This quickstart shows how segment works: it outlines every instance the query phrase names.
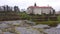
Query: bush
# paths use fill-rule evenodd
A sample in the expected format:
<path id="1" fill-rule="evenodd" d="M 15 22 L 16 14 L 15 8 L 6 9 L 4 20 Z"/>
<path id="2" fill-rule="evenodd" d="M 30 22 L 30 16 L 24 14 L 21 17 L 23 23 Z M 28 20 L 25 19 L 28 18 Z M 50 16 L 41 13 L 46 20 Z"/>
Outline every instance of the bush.
<path id="1" fill-rule="evenodd" d="M 58 24 L 58 22 L 52 22 L 48 24 L 48 25 L 52 27 L 56 27 Z"/>

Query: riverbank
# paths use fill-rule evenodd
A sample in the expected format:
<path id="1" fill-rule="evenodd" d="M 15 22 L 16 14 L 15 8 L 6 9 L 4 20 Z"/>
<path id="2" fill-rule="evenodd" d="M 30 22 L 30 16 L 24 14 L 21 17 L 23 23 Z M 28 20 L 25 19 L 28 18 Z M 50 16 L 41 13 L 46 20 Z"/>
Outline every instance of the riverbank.
<path id="1" fill-rule="evenodd" d="M 60 17 L 56 15 L 49 15 L 51 14 L 47 15 L 40 15 L 36 14 L 38 15 L 31 14 L 29 15 L 25 12 L 18 12 L 10 11 L 6 12 L 8 11 L 4 12 L 5 11 L 1 12 L 0 13 L 0 21 L 10 21 L 23 20 L 28 20 L 36 23 L 36 25 L 39 24 L 46 24 L 50 26 L 55 26 L 60 23 L 60 19 L 59 21 Z"/>
<path id="2" fill-rule="evenodd" d="M 37 24 L 37 25 L 33 25 L 33 23 L 35 23 L 35 22 L 32 22 L 32 24 L 28 23 L 28 22 L 25 22 L 25 20 L 15 20 L 15 21 L 2 21 L 0 22 L 0 31 L 2 31 L 3 33 L 12 33 L 15 34 L 16 33 L 16 34 L 47 34 L 47 33 L 50 34 L 50 33 L 52 34 L 53 33 L 54 34 L 54 33 L 59 33 L 60 34 L 60 29 L 55 27 L 51 27 L 47 25 L 46 24 L 44 25 L 44 24 Z M 55 32 L 55 29 L 56 31 L 59 31 L 59 32 Z M 57 27 L 60 26 L 58 25 Z M 32 26 L 31 25 L 32 25 Z M 53 31 L 54 30 L 54 31 Z M 50 31 L 50 32 L 49 32 Z M 52 32 L 51 32 L 52 31 Z"/>

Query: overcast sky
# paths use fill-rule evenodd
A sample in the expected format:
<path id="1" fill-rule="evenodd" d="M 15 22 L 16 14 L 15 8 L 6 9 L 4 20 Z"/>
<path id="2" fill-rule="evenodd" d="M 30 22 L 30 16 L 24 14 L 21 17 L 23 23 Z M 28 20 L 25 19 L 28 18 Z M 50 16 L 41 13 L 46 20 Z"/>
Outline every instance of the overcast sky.
<path id="1" fill-rule="evenodd" d="M 48 6 L 48 5 L 53 7 L 56 11 L 59 10 L 60 10 L 60 0 L 0 0 L 0 4 L 1 6 L 4 5 L 14 6 L 16 6 L 14 5 L 19 6 L 20 9 L 25 9 L 29 6 L 33 6 L 36 1 L 37 6 Z"/>

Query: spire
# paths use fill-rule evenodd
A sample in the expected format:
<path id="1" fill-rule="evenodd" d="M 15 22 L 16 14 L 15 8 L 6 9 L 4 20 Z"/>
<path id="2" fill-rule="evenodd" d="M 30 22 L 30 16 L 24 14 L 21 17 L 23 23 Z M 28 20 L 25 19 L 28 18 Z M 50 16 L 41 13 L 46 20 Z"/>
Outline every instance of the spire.
<path id="1" fill-rule="evenodd" d="M 36 6 L 36 3 L 33 5 Z"/>

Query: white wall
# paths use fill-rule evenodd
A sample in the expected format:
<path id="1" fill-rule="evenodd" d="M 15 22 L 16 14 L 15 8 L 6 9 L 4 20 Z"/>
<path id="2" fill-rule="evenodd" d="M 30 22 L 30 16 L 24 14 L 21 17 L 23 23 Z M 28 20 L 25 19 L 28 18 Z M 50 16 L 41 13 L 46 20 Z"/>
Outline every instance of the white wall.
<path id="1" fill-rule="evenodd" d="M 41 14 L 41 8 L 34 8 L 34 14 Z"/>
<path id="2" fill-rule="evenodd" d="M 48 14 L 50 13 L 50 8 L 43 8 L 41 9 L 43 13 Z"/>
<path id="3" fill-rule="evenodd" d="M 33 13 L 32 12 L 32 8 L 28 8 L 27 10 L 27 14 Z"/>
<path id="4" fill-rule="evenodd" d="M 36 14 L 43 14 L 41 13 L 49 14 L 51 10 L 52 14 L 53 13 L 53 9 L 49 8 L 33 8 L 35 9 L 29 8 L 27 12 L 28 14 L 32 13 L 32 9 L 35 15 Z"/>

